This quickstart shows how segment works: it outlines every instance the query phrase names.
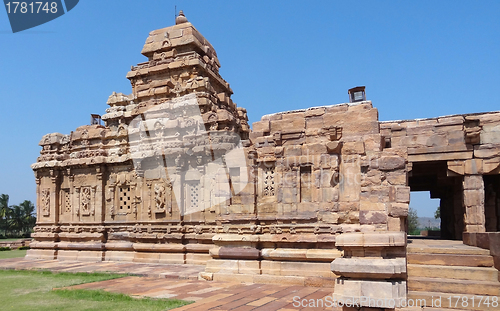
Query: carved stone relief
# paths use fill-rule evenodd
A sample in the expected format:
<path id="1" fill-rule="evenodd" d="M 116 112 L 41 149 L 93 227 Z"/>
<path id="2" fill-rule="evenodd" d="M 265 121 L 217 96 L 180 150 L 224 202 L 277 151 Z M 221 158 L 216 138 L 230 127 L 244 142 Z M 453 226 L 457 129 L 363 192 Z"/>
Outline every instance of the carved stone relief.
<path id="1" fill-rule="evenodd" d="M 47 189 L 43 189 L 41 193 L 41 207 L 42 215 L 46 217 L 50 216 L 50 189 L 46 188 Z"/>
<path id="2" fill-rule="evenodd" d="M 81 187 L 80 198 L 80 208 L 82 216 L 89 216 L 91 213 L 91 191 L 90 187 L 83 187 L 82 189 Z"/>
<path id="3" fill-rule="evenodd" d="M 164 212 L 165 210 L 166 190 L 164 185 L 160 184 L 155 184 L 154 194 L 155 196 L 155 202 L 156 212 Z"/>

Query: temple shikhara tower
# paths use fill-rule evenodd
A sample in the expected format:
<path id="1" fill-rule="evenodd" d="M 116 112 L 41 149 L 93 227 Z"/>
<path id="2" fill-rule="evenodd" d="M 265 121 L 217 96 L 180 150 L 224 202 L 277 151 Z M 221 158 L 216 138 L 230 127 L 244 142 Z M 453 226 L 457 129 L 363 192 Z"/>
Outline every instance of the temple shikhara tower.
<path id="1" fill-rule="evenodd" d="M 363 87 L 352 89 L 350 103 L 265 115 L 249 129 L 246 109 L 237 106 L 231 99 L 232 89 L 219 73 L 220 64 L 214 48 L 187 19 L 181 11 L 174 26 L 151 31 L 141 52 L 148 60 L 131 68 L 127 75 L 132 87 L 132 95 L 112 92 L 104 115 L 92 115 L 91 125 L 80 126 L 68 135 L 56 133 L 42 136 L 40 157 L 33 166 L 37 187 L 37 223 L 27 258 L 90 261 L 121 261 L 155 263 L 199 264 L 207 266 L 200 277 L 209 280 L 235 280 L 260 283 L 285 282 L 300 285 L 335 287 L 335 298 L 366 297 L 386 299 L 404 299 L 424 290 L 411 287 L 412 265 L 406 231 L 410 191 L 430 191 L 433 197 L 441 199 L 442 237 L 475 245 L 483 233 L 500 231 L 500 112 L 449 116 L 429 119 L 379 122 L 377 109 L 366 99 Z M 499 254 L 493 254 L 489 269 L 500 268 Z"/>

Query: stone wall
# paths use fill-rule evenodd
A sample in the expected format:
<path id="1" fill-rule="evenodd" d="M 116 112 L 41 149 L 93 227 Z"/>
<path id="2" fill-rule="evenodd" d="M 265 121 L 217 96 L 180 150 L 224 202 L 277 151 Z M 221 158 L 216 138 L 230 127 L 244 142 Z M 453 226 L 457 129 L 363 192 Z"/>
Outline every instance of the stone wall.
<path id="1" fill-rule="evenodd" d="M 236 273 L 243 280 L 259 282 L 268 280 L 268 276 L 281 277 L 295 284 L 333 284 L 335 278 L 344 274 L 342 270 L 330 269 L 330 262 L 345 255 L 336 243 L 336 238 L 348 233 L 353 233 L 363 239 L 364 233 L 377 232 L 379 237 L 389 231 L 398 233 L 403 242 L 409 199 L 409 189 L 406 185 L 406 150 L 396 148 L 384 149 L 382 137 L 379 133 L 378 111 L 368 101 L 355 104 L 346 104 L 280 113 L 266 116 L 254 124 L 247 150 L 252 166 L 255 193 L 245 193 L 255 204 L 251 208 L 251 218 L 235 209 L 225 217 L 228 223 L 237 224 L 248 218 L 239 235 L 219 234 L 213 238 L 216 247 L 210 251 L 213 258 L 208 263 L 204 278 L 220 280 L 234 279 Z M 392 244 L 386 245 L 387 249 L 382 250 L 380 245 L 375 245 L 378 255 L 361 251 L 346 256 L 345 261 L 361 257 L 400 258 L 404 264 L 404 242 L 391 251 Z M 248 234 L 248 226 L 255 229 Z M 365 242 L 367 248 L 371 242 Z"/>
<path id="2" fill-rule="evenodd" d="M 415 191 L 428 190 L 434 198 L 441 198 L 442 220 L 442 228 L 447 238 L 462 239 L 462 232 L 471 232 L 500 231 L 499 221 L 500 211 L 496 193 L 500 190 L 498 182 L 498 175 L 500 171 L 500 113 L 496 112 L 459 115 L 419 120 L 381 122 L 381 132 L 387 144 L 407 148 L 408 159 L 409 186 Z M 487 193 L 488 202 L 485 206 L 485 188 Z"/>

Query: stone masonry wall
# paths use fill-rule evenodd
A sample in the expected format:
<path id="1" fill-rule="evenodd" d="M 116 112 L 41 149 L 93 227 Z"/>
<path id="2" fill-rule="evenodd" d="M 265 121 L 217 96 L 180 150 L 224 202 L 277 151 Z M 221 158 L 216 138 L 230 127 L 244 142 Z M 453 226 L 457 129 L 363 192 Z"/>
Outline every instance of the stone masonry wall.
<path id="1" fill-rule="evenodd" d="M 386 141 L 392 145 L 407 148 L 408 152 L 408 169 L 411 183 L 412 176 L 418 176 L 422 170 L 415 172 L 414 168 L 430 168 L 429 163 L 441 163 L 444 169 L 444 176 L 439 176 L 437 184 L 428 181 L 426 186 L 418 181 L 413 185 L 416 190 L 432 190 L 438 198 L 442 199 L 442 207 L 446 195 L 438 188 L 453 187 L 455 195 L 459 194 L 458 200 L 451 202 L 451 211 L 444 217 L 442 227 L 454 223 L 462 224 L 454 230 L 452 237 L 461 239 L 462 232 L 486 232 L 486 214 L 490 216 L 488 231 L 498 231 L 498 205 L 495 201 L 496 193 L 500 190 L 496 178 L 500 171 L 500 113 L 496 112 L 464 115 L 458 115 L 419 120 L 381 122 L 381 133 Z M 485 208 L 485 189 L 489 189 L 490 204 Z M 459 185 L 449 185 L 454 183 L 453 179 L 459 181 Z M 494 176 L 486 179 L 486 185 L 483 176 Z"/>

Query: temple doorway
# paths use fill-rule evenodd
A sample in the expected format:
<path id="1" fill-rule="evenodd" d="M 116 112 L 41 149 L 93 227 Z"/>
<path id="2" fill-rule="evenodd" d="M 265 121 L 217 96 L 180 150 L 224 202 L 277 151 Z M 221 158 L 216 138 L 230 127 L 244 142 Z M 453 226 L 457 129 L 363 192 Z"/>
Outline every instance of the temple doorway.
<path id="1" fill-rule="evenodd" d="M 442 239 L 461 240 L 464 229 L 464 217 L 462 176 L 448 176 L 447 161 L 436 161 L 432 162 L 413 162 L 412 169 L 409 175 L 409 184 L 411 193 L 416 192 L 428 191 L 431 199 L 439 199 L 440 216 L 441 220 L 439 237 Z"/>

